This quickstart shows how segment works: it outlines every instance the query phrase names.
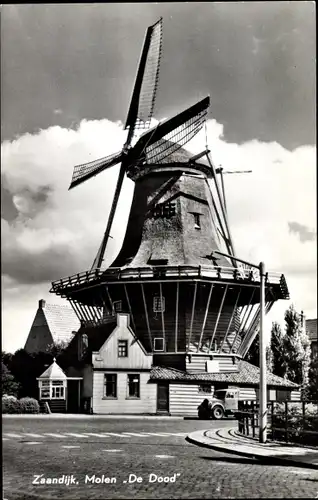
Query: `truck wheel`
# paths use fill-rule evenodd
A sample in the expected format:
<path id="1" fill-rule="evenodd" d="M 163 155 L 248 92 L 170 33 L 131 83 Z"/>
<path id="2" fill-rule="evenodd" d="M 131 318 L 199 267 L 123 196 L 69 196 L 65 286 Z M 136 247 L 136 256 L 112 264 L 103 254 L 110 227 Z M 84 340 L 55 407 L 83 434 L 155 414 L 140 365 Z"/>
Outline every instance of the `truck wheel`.
<path id="1" fill-rule="evenodd" d="M 224 416 L 224 411 L 222 407 L 218 405 L 214 407 L 213 406 L 212 413 L 212 418 L 218 420 L 223 418 Z"/>

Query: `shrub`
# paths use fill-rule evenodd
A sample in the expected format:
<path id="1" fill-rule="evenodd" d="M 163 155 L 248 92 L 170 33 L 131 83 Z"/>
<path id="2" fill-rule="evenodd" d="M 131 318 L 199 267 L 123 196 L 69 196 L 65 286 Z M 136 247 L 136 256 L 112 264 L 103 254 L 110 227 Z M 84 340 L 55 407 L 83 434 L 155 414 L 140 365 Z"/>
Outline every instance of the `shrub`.
<path id="1" fill-rule="evenodd" d="M 318 408 L 317 404 L 305 404 L 305 413 L 303 416 L 302 403 L 289 403 L 288 408 L 287 422 L 288 430 L 288 440 L 295 442 L 301 442 L 304 444 L 318 445 Z M 284 439 L 285 435 L 286 422 L 285 405 L 280 403 L 275 403 L 274 406 L 273 425 L 274 429 L 274 439 Z M 306 433 L 306 431 L 311 431 L 311 434 Z"/>
<path id="2" fill-rule="evenodd" d="M 6 396 L 2 398 L 2 413 L 4 414 L 8 414 L 21 413 L 21 408 L 20 401 L 19 401 L 13 396 Z"/>
<path id="3" fill-rule="evenodd" d="M 35 399 L 27 397 L 21 398 L 19 402 L 21 406 L 21 413 L 40 413 L 40 409 L 38 401 Z"/>

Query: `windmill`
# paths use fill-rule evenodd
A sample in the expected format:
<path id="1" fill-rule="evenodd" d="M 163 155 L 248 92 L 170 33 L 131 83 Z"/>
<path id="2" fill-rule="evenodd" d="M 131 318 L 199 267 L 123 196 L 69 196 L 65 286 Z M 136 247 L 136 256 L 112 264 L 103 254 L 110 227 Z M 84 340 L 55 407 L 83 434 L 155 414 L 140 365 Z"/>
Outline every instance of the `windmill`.
<path id="1" fill-rule="evenodd" d="M 132 146 L 135 130 L 149 129 L 153 115 L 158 84 L 160 63 L 162 50 L 162 17 L 158 22 L 148 28 L 146 32 L 145 38 L 125 126 L 128 131 L 127 139 L 121 151 L 91 162 L 75 166 L 69 190 L 86 181 L 92 177 L 119 163 L 121 164 L 113 199 L 104 236 L 100 248 L 93 264 L 93 268 L 100 269 L 103 261 L 106 248 L 117 206 L 125 174 L 129 176 L 137 172 L 141 173 L 146 165 L 162 162 L 194 137 L 203 126 L 209 105 L 209 96 L 170 119 L 164 121 L 142 134 L 138 141 Z"/>
<path id="2" fill-rule="evenodd" d="M 247 343 L 239 350 L 241 331 L 250 333 L 244 339 L 252 339 L 259 320 L 259 283 L 249 270 L 239 269 L 234 258 L 235 252 L 227 215 L 225 200 L 218 179 L 219 169 L 215 168 L 208 148 L 195 155 L 183 148 L 204 126 L 209 107 L 210 99 L 206 97 L 180 113 L 150 128 L 158 87 L 160 62 L 162 53 L 162 19 L 147 29 L 125 126 L 128 131 L 122 150 L 95 161 L 75 166 L 70 189 L 119 163 L 120 168 L 112 204 L 103 239 L 91 270 L 52 282 L 51 292 L 67 298 L 79 318 L 87 328 L 103 327 L 104 323 L 114 321 L 117 312 L 129 313 L 132 329 L 148 353 L 171 353 L 175 354 L 215 352 L 244 354 Z M 119 254 L 107 269 L 101 269 L 125 174 L 134 182 L 134 192 L 125 234 Z M 268 275 L 266 300 L 268 309 L 280 298 L 288 297 L 288 290 L 283 277 Z M 212 257 L 213 250 L 218 250 L 224 242 L 229 257 Z M 212 178 L 216 192 L 214 197 L 209 182 Z M 145 130 L 139 138 L 134 137 L 137 130 Z"/>

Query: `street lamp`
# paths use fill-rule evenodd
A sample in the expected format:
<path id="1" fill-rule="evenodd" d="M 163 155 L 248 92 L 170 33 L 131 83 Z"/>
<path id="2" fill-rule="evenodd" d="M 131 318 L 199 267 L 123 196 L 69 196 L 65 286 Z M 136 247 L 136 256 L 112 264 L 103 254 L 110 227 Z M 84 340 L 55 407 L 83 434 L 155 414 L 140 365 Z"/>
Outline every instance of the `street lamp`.
<path id="1" fill-rule="evenodd" d="M 258 268 L 260 275 L 260 320 L 259 343 L 259 357 L 260 371 L 259 394 L 259 443 L 266 443 L 267 439 L 267 397 L 266 364 L 266 353 L 264 333 L 265 327 L 265 266 L 264 262 L 260 262 L 260 264 L 256 265 L 246 261 L 218 251 L 213 251 L 210 255 L 216 254 L 227 257 L 238 262 L 240 262 L 254 268 Z"/>

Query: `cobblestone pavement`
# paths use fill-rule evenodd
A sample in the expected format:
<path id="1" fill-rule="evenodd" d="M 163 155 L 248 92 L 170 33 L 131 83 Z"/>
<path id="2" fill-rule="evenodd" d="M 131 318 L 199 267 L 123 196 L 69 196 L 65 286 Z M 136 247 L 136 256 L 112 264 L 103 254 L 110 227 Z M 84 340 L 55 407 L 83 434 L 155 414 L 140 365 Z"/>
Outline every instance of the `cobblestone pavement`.
<path id="1" fill-rule="evenodd" d="M 206 427 L 208 422 L 188 421 L 165 422 L 164 432 L 171 435 L 159 436 L 158 423 L 146 421 L 126 421 L 120 419 L 105 427 L 105 423 L 95 423 L 89 431 L 82 421 L 73 421 L 71 427 L 67 421 L 46 423 L 44 430 L 38 422 L 10 422 L 10 427 L 4 421 L 3 432 L 21 436 L 23 432 L 33 435 L 5 440 L 3 444 L 3 472 L 4 498 L 8 500 L 30 499 L 78 499 L 157 498 L 165 499 L 210 498 L 318 498 L 318 471 L 288 466 L 264 465 L 257 461 L 204 449 L 188 444 L 181 434 Z M 35 477 L 43 474 L 42 478 L 59 478 L 73 475 L 74 484 L 31 484 Z M 114 478 L 117 482 L 103 483 L 98 481 L 103 475 L 108 478 Z M 114 434 L 106 438 L 87 434 L 102 434 L 107 431 Z M 52 435 L 61 432 L 72 434 L 60 439 Z M 172 478 L 169 482 L 159 482 L 157 477 Z M 45 432 L 53 434 L 44 439 L 40 438 Z M 145 438 L 134 434 L 150 433 Z M 224 421 L 223 425 L 233 425 L 233 422 Z M 215 424 L 220 428 L 220 421 Z"/>

